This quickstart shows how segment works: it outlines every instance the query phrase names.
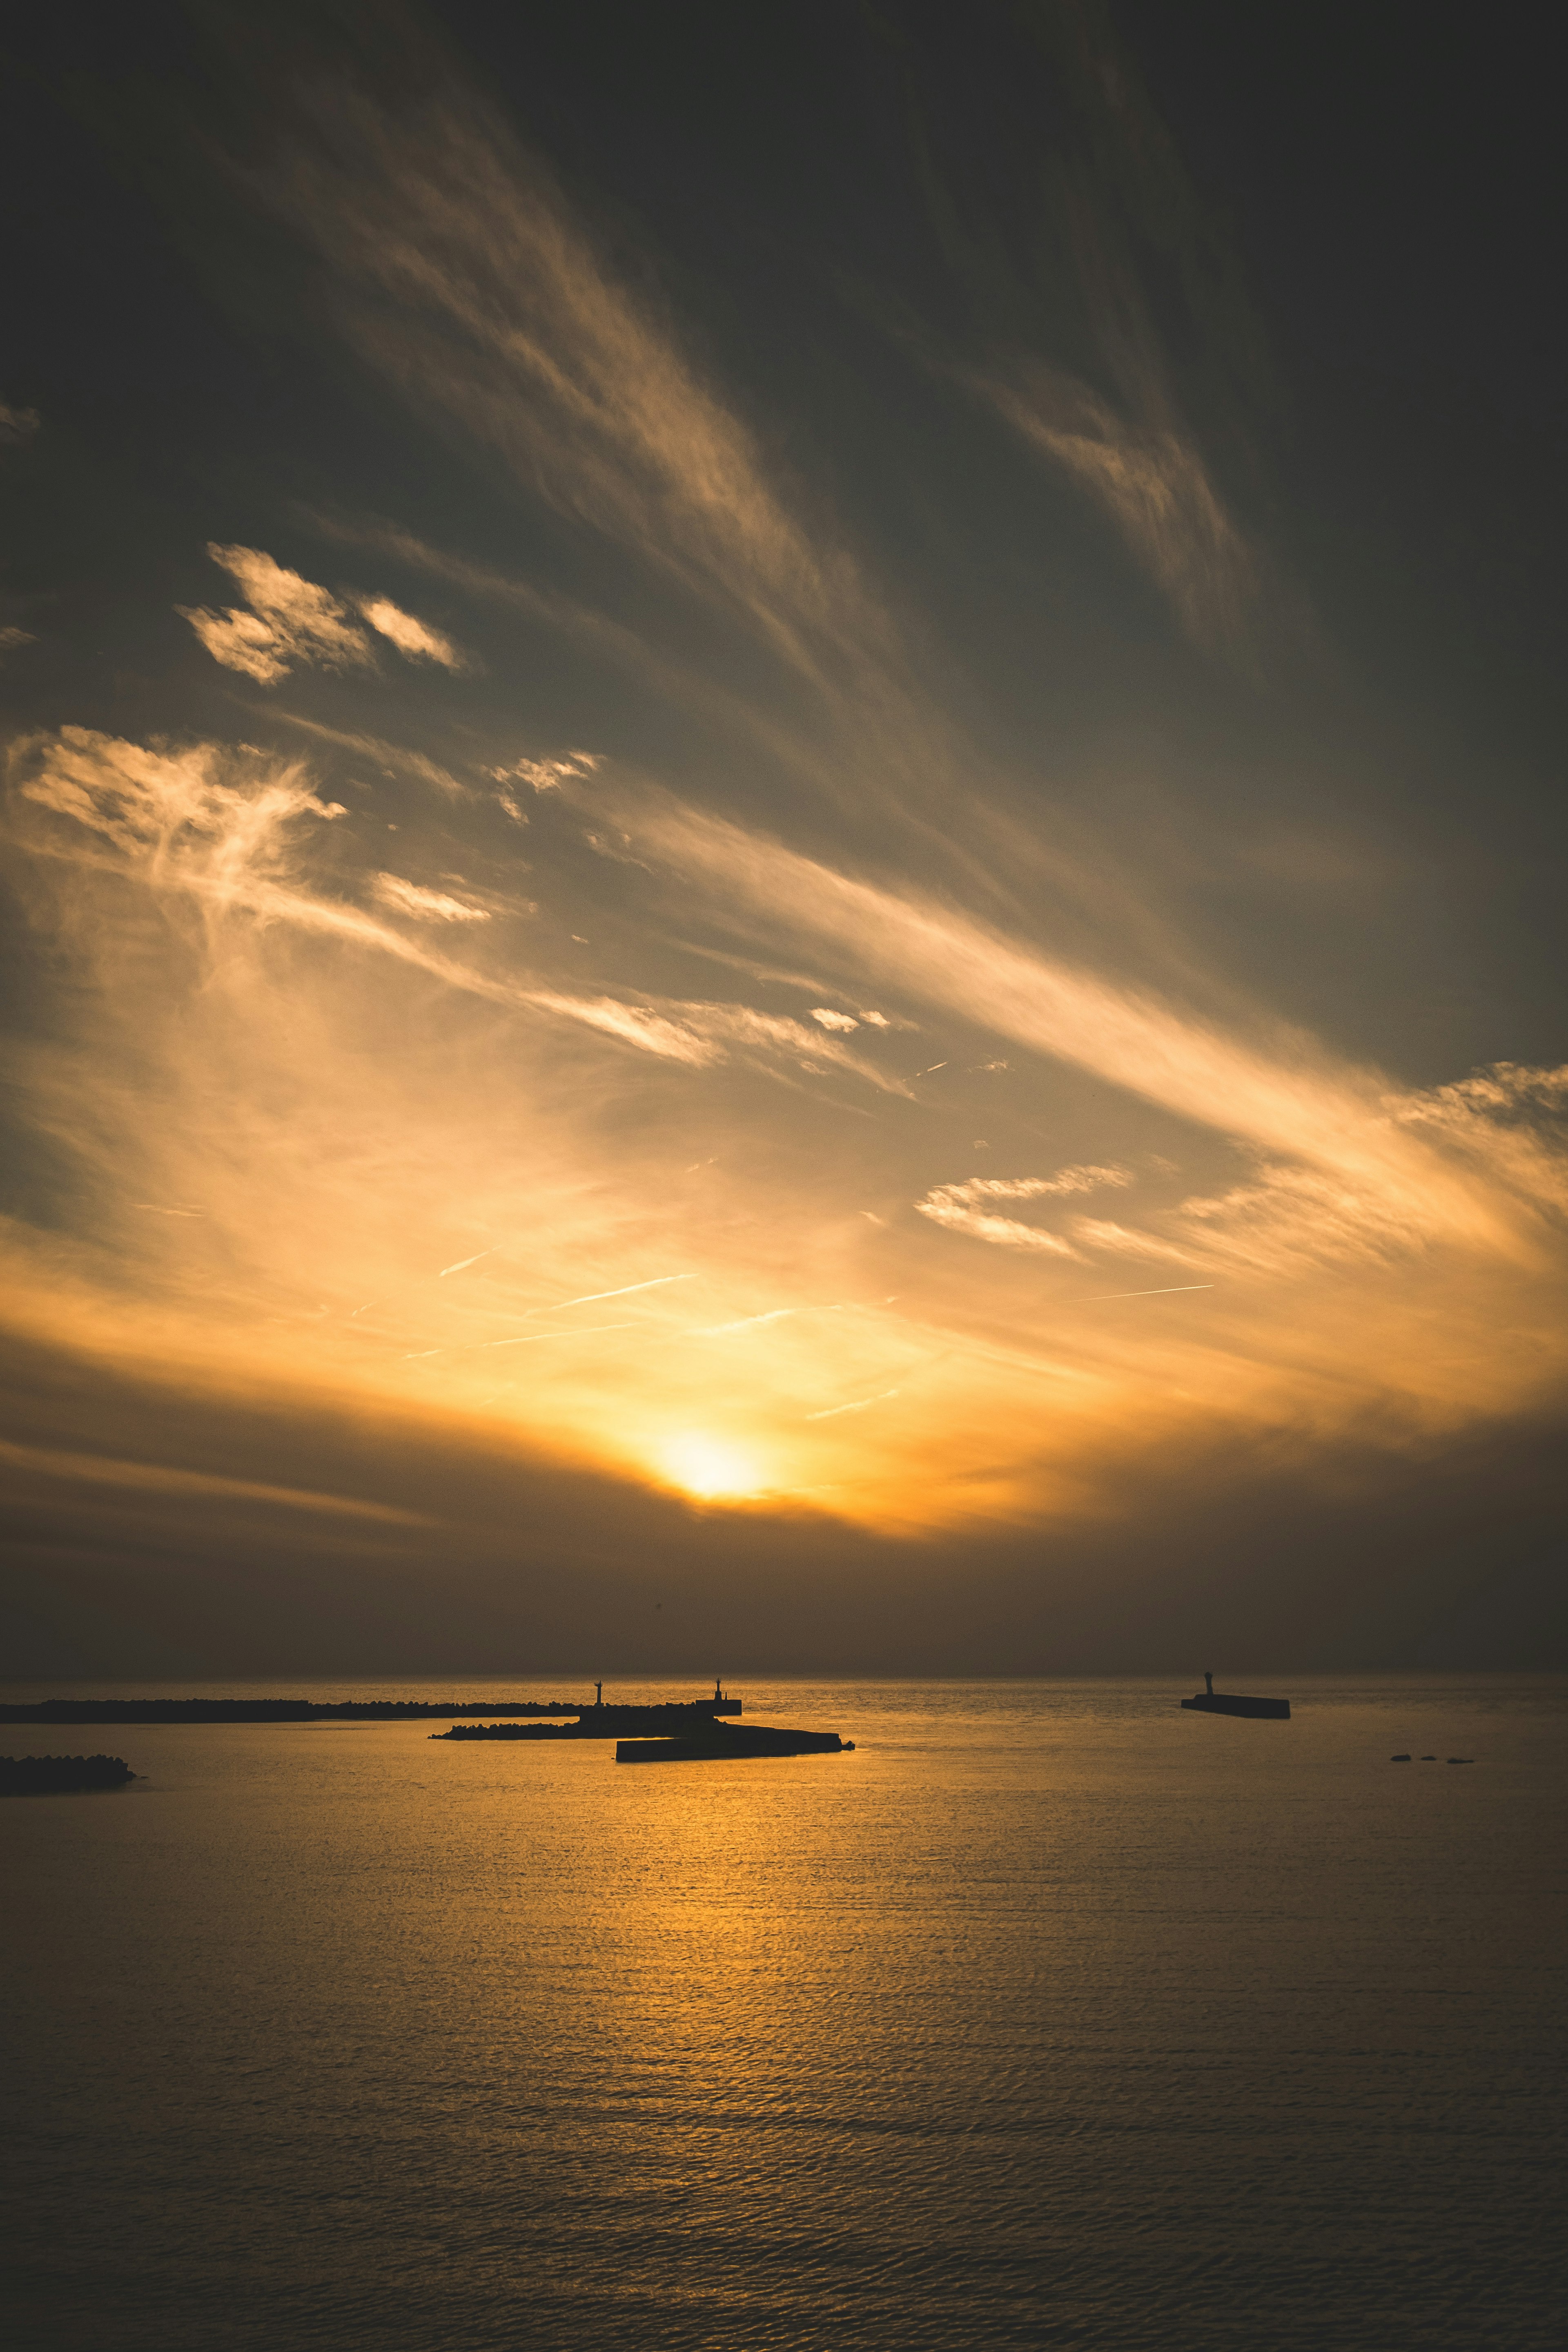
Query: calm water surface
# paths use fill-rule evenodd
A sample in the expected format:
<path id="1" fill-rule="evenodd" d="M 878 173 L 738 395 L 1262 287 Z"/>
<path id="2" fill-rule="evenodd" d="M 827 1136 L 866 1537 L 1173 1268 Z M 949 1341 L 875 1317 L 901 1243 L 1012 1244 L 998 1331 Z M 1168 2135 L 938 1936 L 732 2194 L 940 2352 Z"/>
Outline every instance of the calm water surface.
<path id="1" fill-rule="evenodd" d="M 0 1748 L 121 1751 L 145 1779 L 123 1793 L 1 1803 L 10 2342 L 21 2352 L 289 2352 L 289 2347 L 1555 2347 L 1563 2337 L 1568 1682 L 1409 1677 L 1281 1684 L 1297 1710 L 1285 1727 L 1182 1716 L 1179 1685 L 1150 1682 L 741 1684 L 747 1716 L 843 1731 L 853 1756 L 617 1769 L 606 1746 L 432 1745 L 419 1726 L 33 1731 L 0 1727 Z M 549 1696 L 554 1685 L 551 1684 L 268 1686 L 312 1696 Z M 1475 1762 L 1390 1764 L 1404 1748 Z M 691 1696 L 628 1683 L 607 1696 Z"/>

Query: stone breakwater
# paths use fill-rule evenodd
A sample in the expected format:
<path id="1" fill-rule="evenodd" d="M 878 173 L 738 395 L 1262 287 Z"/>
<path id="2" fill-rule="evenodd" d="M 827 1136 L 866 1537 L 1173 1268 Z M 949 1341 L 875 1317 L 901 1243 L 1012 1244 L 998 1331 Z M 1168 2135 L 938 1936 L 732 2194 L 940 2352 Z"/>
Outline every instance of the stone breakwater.
<path id="1" fill-rule="evenodd" d="M 137 1777 L 122 1759 L 100 1754 L 87 1757 L 30 1756 L 20 1758 L 0 1758 L 0 1796 L 75 1792 L 121 1788 Z"/>
<path id="2" fill-rule="evenodd" d="M 36 1703 L 0 1705 L 0 1723 L 45 1727 L 89 1724 L 182 1725 L 298 1723 L 315 1721 L 392 1721 L 487 1716 L 552 1717 L 577 1717 L 584 1711 L 583 1701 L 530 1701 L 437 1702 L 390 1700 L 321 1702 L 290 1699 L 76 1699 L 56 1698 Z"/>

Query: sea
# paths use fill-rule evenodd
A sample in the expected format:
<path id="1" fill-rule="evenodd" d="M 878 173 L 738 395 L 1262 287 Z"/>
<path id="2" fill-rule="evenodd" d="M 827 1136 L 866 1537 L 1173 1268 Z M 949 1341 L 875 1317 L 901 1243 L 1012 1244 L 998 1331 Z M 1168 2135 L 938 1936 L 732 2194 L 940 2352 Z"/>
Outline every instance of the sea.
<path id="1" fill-rule="evenodd" d="M 429 1723 L 32 1730 L 0 1725 L 0 1749 L 120 1752 L 141 1777 L 122 1792 L 0 1801 L 6 2343 L 12 2352 L 476 2352 L 539 2346 L 563 2352 L 898 2352 L 915 2347 L 1558 2352 L 1568 2336 L 1568 1678 L 1396 1675 L 1221 1680 L 1293 1702 L 1289 1724 L 1184 1714 L 1184 1681 L 737 1681 L 744 1719 L 839 1731 L 852 1754 L 617 1767 L 612 1745 L 434 1742 Z M 532 1681 L 266 1685 L 268 1696 L 475 1699 L 589 1696 L 587 1684 Z M 615 1701 L 700 1696 L 695 1682 L 606 1685 Z M 252 1696 L 229 1683 L 137 1687 L 142 1696 Z"/>

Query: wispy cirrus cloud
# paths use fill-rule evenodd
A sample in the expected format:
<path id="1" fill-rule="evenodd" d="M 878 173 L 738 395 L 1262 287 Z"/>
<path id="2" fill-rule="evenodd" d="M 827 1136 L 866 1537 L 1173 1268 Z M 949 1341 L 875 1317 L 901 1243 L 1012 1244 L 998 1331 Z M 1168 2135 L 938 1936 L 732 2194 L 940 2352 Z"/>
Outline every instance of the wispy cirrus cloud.
<path id="1" fill-rule="evenodd" d="M 646 268 L 634 279 L 569 205 L 554 177 L 477 96 L 450 81 L 418 116 L 395 117 L 358 89 L 321 85 L 268 169 L 248 174 L 252 189 L 320 254 L 334 278 L 334 319 L 353 344 L 424 414 L 456 426 L 477 451 L 499 456 L 524 489 L 629 554 L 658 579 L 676 579 L 708 617 L 762 644 L 810 715 L 783 719 L 766 698 L 736 690 L 732 660 L 667 651 L 609 614 L 428 547 L 400 527 L 317 517 L 324 531 L 401 551 L 403 560 L 563 629 L 659 691 L 754 743 L 826 796 L 924 800 L 927 824 L 973 746 L 959 748 L 949 717 L 920 683 L 920 666 L 867 567 L 823 505 L 780 480 L 756 432 L 689 349 Z"/>
<path id="2" fill-rule="evenodd" d="M 426 784 L 456 800 L 466 796 L 472 789 L 443 764 L 407 746 L 353 730 L 339 729 L 275 703 L 266 715 L 321 741 L 363 756 L 387 775 L 401 774 Z"/>
<path id="3" fill-rule="evenodd" d="M 1121 1187 L 1133 1180 L 1122 1168 L 1081 1166 L 1065 1169 L 1049 1178 L 980 1178 L 934 1188 L 916 1205 L 917 1213 L 936 1223 L 995 1244 L 1071 1258 L 1081 1254 L 1061 1234 L 1012 1217 L 998 1215 L 991 1203 L 1059 1198 L 1111 1186 Z"/>
<path id="4" fill-rule="evenodd" d="M 521 757 L 509 766 L 492 768 L 489 772 L 495 782 L 504 784 L 515 781 L 526 782 L 536 793 L 560 790 L 566 782 L 589 776 L 599 765 L 598 756 L 584 751 L 573 751 L 561 757 Z"/>
<path id="5" fill-rule="evenodd" d="M 377 898 L 394 910 L 420 920 L 447 923 L 486 922 L 491 919 L 489 910 L 447 894 L 437 892 L 384 871 L 375 875 L 372 887 Z"/>
<path id="6" fill-rule="evenodd" d="M 841 620 L 858 593 L 828 568 L 765 482 L 752 435 L 699 376 L 658 305 L 614 270 L 547 171 L 474 95 L 451 84 L 414 125 L 395 121 L 364 92 L 343 86 L 320 89 L 287 154 L 255 184 L 269 203 L 295 222 L 360 299 L 345 307 L 342 322 L 361 349 L 421 404 L 452 415 L 561 509 L 745 615 L 792 661 L 813 667 L 809 638 Z"/>
<path id="7" fill-rule="evenodd" d="M 23 749 L 30 903 L 73 984 L 58 1052 L 20 1057 L 31 1116 L 77 1170 L 91 1208 L 68 1235 L 0 1225 L 20 1317 L 68 1344 L 247 1384 L 263 1365 L 301 1396 L 416 1399 L 430 1423 L 662 1477 L 706 1429 L 755 1455 L 755 1491 L 807 1492 L 885 1527 L 1081 1508 L 1105 1465 L 1194 1428 L 1342 1433 L 1380 1413 L 1393 1432 L 1495 1412 L 1561 1383 L 1563 1168 L 1549 1073 L 1493 1074 L 1419 1097 L 1226 992 L 1198 953 L 1143 954 L 1155 920 L 1117 868 L 1114 827 L 1089 844 L 1075 931 L 1056 924 L 1047 894 L 1076 856 L 1051 726 L 1002 710 L 994 739 L 1037 740 L 1026 795 L 988 761 L 971 684 L 948 698 L 895 564 L 886 591 L 821 494 L 789 467 L 622 244 L 598 235 L 482 101 L 441 80 L 400 115 L 322 73 L 252 181 L 330 271 L 330 316 L 383 377 L 483 468 L 489 504 L 521 489 L 553 510 L 523 531 L 475 534 L 558 575 L 525 581 L 391 524 L 315 520 L 320 530 L 426 582 L 411 599 L 470 598 L 498 635 L 552 628 L 569 657 L 493 664 L 474 701 L 454 708 L 458 645 L 387 597 L 322 586 L 250 547 L 220 547 L 237 602 L 187 615 L 216 661 L 263 688 L 312 669 L 314 718 L 246 698 L 306 745 L 439 792 L 343 810 L 304 758 L 63 730 Z M 1084 185 L 1069 204 L 1079 317 L 1060 342 L 995 312 L 929 361 L 1012 441 L 1083 494 L 1205 654 L 1243 664 L 1268 596 L 1266 553 L 1110 205 Z M 1089 58 L 1108 95 L 1127 220 L 1167 228 L 1179 278 L 1202 258 L 1152 132 Z M 414 750 L 355 723 L 356 693 L 391 650 L 412 665 Z M 685 793 L 747 811 L 740 825 L 656 794 L 633 768 L 639 721 Z M 687 955 L 716 962 L 756 1003 L 704 999 Z M 917 1085 L 877 1058 L 911 1031 L 932 1057 Z M 524 838 L 543 914 L 512 889 Z M 460 540 L 464 499 L 427 507 Z M 616 1319 L 571 1321 L 602 1297 Z"/>
<path id="8" fill-rule="evenodd" d="M 536 983 L 505 968 L 456 961 L 342 898 L 311 886 L 311 830 L 348 815 L 343 805 L 321 800 L 302 765 L 203 742 L 178 751 L 136 745 L 76 727 L 16 745 L 12 759 L 21 798 L 108 844 L 149 887 L 185 898 L 216 916 L 239 916 L 329 937 L 420 969 L 447 986 L 516 1010 L 562 1018 L 660 1059 L 704 1068 L 740 1056 L 772 1070 L 817 1076 L 837 1069 L 884 1093 L 907 1094 L 904 1082 L 879 1070 L 839 1040 L 790 1018 L 742 1005 L 666 999 L 639 1002 Z M 464 929 L 489 920 L 489 911 L 376 869 L 363 876 L 367 895 L 401 914 Z M 69 843 L 54 846 L 57 856 L 80 855 Z"/>
<path id="9" fill-rule="evenodd" d="M 109 1456 L 21 1444 L 0 1439 L 0 1461 L 16 1474 L 195 1500 L 231 1501 L 331 1517 L 342 1517 L 426 1529 L 440 1523 L 427 1515 L 365 1499 L 213 1475 L 173 1465 L 116 1459 Z"/>
<path id="10" fill-rule="evenodd" d="M 658 646 L 647 632 L 562 592 L 431 545 L 395 521 L 303 509 L 300 520 L 331 541 L 366 548 L 572 642 L 584 653 L 731 738 L 763 751 L 779 769 L 815 789 L 830 782 L 837 761 L 756 698 L 738 689 L 725 663 L 710 668 Z M 868 751 L 893 749 L 907 780 L 922 770 L 917 751 L 942 740 L 944 725 L 929 707 L 915 709 L 908 679 L 889 677 L 886 624 L 879 618 L 871 627 L 872 649 L 856 651 L 857 629 L 846 623 L 831 633 L 835 661 L 847 667 L 853 695 L 833 694 L 825 677 L 813 675 L 811 684 L 834 705 L 836 724 L 851 727 L 859 715 L 869 720 L 858 751 L 860 769 L 868 774 Z M 829 568 L 845 577 L 847 566 L 830 562 Z"/>
<path id="11" fill-rule="evenodd" d="M 1122 986 L 1019 943 L 927 896 L 857 880 L 729 823 L 662 803 L 622 816 L 647 854 L 706 884 L 717 906 L 745 905 L 750 921 L 795 950 L 829 943 L 847 970 L 919 1002 L 942 1005 L 987 1030 L 1098 1074 L 1200 1124 L 1368 1183 L 1377 1194 L 1407 1200 L 1426 1223 L 1513 1255 L 1530 1255 L 1521 1226 L 1493 1189 L 1471 1184 L 1463 1170 L 1426 1150 L 1385 1108 L 1386 1081 L 1339 1062 L 1300 1032 L 1247 1038 L 1153 992 Z"/>
<path id="12" fill-rule="evenodd" d="M 829 950 L 875 968 L 881 1002 L 1014 1034 L 1009 1088 L 1038 1056 L 1093 1068 L 1101 1083 L 1177 1095 L 1224 1170 L 1249 1124 L 1275 1139 L 1240 1146 L 1241 1176 L 1185 1185 L 1154 1152 L 912 1188 L 900 1173 L 943 1147 L 938 1114 L 846 1036 L 799 1014 L 584 986 L 514 963 L 508 925 L 426 919 L 377 894 L 385 835 L 361 842 L 303 765 L 209 745 L 140 747 L 78 730 L 35 740 L 18 758 L 35 912 L 79 972 L 74 1041 L 19 1070 L 37 1122 L 86 1173 L 95 1213 L 74 1239 L 0 1227 L 13 1320 L 100 1355 L 185 1366 L 192 1381 L 279 1381 L 360 1399 L 416 1398 L 429 1414 L 661 1476 L 693 1428 L 737 1432 L 758 1493 L 824 1489 L 818 1505 L 889 1528 L 1079 1508 L 1105 1466 L 1182 1430 L 1232 1424 L 1331 1434 L 1381 1414 L 1391 1439 L 1531 1399 L 1561 1370 L 1562 1249 L 1531 1220 L 1520 1162 L 1488 1152 L 1491 1129 L 1526 1139 L 1561 1180 L 1549 1076 L 1515 1071 L 1421 1100 L 1301 1050 L 1297 1060 L 1097 981 L 1095 987 L 934 904 L 817 868 L 797 875 L 765 841 L 745 845 L 768 888 L 746 881 L 732 838 L 711 870 L 685 847 L 686 908 Z M 889 1114 L 837 1145 L 822 1079 Z M 627 1312 L 539 1349 L 521 1343 L 612 1296 Z M 1129 1295 L 1138 1259 L 1173 1265 L 1171 1281 Z M 752 1071 L 803 1087 L 775 1113 Z M 995 1091 L 972 1054 L 948 1059 L 958 1079 Z M 649 862 L 669 871 L 676 837 L 663 830 Z"/>
<path id="13" fill-rule="evenodd" d="M 1261 470 L 1247 418 L 1268 383 L 1261 331 L 1243 292 L 1240 261 L 1213 208 L 1202 201 L 1127 47 L 1118 40 L 1104 13 L 1070 5 L 1030 10 L 1023 23 L 1025 44 L 1045 48 L 1069 101 L 1068 120 L 1053 135 L 1052 169 L 1012 188 L 1012 211 L 1031 217 L 1035 234 L 1027 260 L 1002 221 L 995 180 L 944 167 L 927 121 L 919 130 L 919 167 L 934 239 L 971 322 L 967 339 L 942 338 L 898 299 L 868 289 L 861 305 L 931 373 L 959 386 L 1005 425 L 1023 446 L 1087 499 L 1116 532 L 1132 563 L 1164 600 L 1185 638 L 1212 659 L 1252 672 L 1272 636 L 1301 635 L 1300 598 L 1288 594 L 1255 524 L 1238 510 L 1237 488 L 1257 491 Z M 940 92 L 928 88 L 932 116 L 943 112 Z"/>
<path id="14" fill-rule="evenodd" d="M 1109 1220 L 1079 1217 L 1073 1220 L 1073 1237 L 1084 1247 L 1186 1265 L 1194 1262 L 1190 1252 L 1154 1234 Z"/>
<path id="15" fill-rule="evenodd" d="M 1259 555 L 1228 509 L 1199 447 L 1155 382 L 1145 381 L 1132 410 L 1119 407 L 1073 374 L 1039 358 L 1021 357 L 988 367 L 956 370 L 958 380 L 990 407 L 1036 454 L 1054 463 L 1101 509 L 1139 567 L 1166 599 L 1185 634 L 1205 651 L 1228 656 L 1244 650 L 1263 578 Z"/>
<path id="16" fill-rule="evenodd" d="M 965 1183 L 937 1187 L 915 1206 L 918 1213 L 950 1228 L 1000 1245 L 1074 1259 L 1080 1255 L 1070 1244 L 1055 1233 L 1000 1215 L 979 1205 L 984 1201 L 1031 1196 L 1037 1188 L 1027 1181 L 975 1180 Z"/>
<path id="17" fill-rule="evenodd" d="M 1377 1184 L 1290 1162 L 1263 1160 L 1250 1178 L 1216 1193 L 1194 1194 L 1152 1211 L 1142 1225 L 1078 1215 L 1064 1233 L 993 1213 L 994 1201 L 1045 1199 L 1069 1188 L 1052 1179 L 974 1180 L 934 1188 L 914 1205 L 918 1213 L 950 1230 L 994 1245 L 1080 1259 L 1105 1253 L 1184 1266 L 1221 1278 L 1292 1283 L 1351 1270 L 1408 1268 L 1430 1255 L 1443 1237 L 1440 1220 L 1431 1220 L 1407 1193 L 1392 1196 Z M 1541 1203 L 1568 1202 L 1568 1136 L 1533 1133 L 1528 1193 Z M 1515 1190 L 1520 1171 L 1505 1131 L 1478 1123 L 1468 1138 L 1476 1158 L 1489 1161 L 1489 1175 L 1506 1192 Z M 1440 1121 L 1444 1108 L 1430 1096 L 1407 1105 L 1405 1116 L 1420 1123 L 1429 1105 Z M 1469 1083 L 1482 1097 L 1492 1094 L 1489 1073 Z M 1556 1073 L 1520 1073 L 1549 1087 Z M 1134 1181 L 1125 1171 L 1111 1181 Z"/>

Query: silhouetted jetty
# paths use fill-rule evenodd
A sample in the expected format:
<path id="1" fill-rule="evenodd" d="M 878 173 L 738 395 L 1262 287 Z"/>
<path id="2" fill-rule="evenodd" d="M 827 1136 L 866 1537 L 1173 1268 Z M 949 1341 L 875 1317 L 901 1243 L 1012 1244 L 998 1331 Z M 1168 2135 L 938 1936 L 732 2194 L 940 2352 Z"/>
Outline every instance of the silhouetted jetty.
<path id="1" fill-rule="evenodd" d="M 740 1715 L 742 1702 L 726 1696 L 717 1682 L 713 1696 L 694 1701 L 624 1705 L 603 1702 L 603 1682 L 596 1683 L 594 1704 L 573 1707 L 575 1719 L 561 1726 L 506 1723 L 455 1723 L 449 1730 L 430 1737 L 454 1740 L 504 1740 L 602 1739 L 634 1734 L 678 1736 L 683 1733 L 697 1735 L 716 1717 Z"/>
<path id="2" fill-rule="evenodd" d="M 20 1758 L 0 1758 L 0 1795 L 61 1793 L 117 1789 L 138 1777 L 121 1759 L 100 1754 L 87 1757 L 30 1756 Z"/>
<path id="3" fill-rule="evenodd" d="M 616 1739 L 616 1762 L 683 1761 L 841 1752 L 854 1748 L 837 1735 L 775 1727 L 742 1726 L 715 1719 L 740 1715 L 742 1702 L 726 1696 L 717 1682 L 712 1699 L 635 1706 L 604 1702 L 602 1682 L 595 1685 L 595 1703 L 581 1710 L 575 1721 L 559 1726 L 504 1722 L 482 1724 L 457 1723 L 431 1738 L 458 1742 Z"/>
<path id="4" fill-rule="evenodd" d="M 855 1743 L 843 1741 L 839 1735 L 770 1727 L 743 1727 L 712 1724 L 696 1735 L 617 1740 L 616 1762 L 706 1761 L 852 1751 Z"/>
<path id="5" fill-rule="evenodd" d="M 1289 1720 L 1290 1706 L 1288 1700 L 1214 1692 L 1212 1673 L 1205 1673 L 1205 1691 L 1180 1702 L 1182 1709 L 1233 1717 L 1276 1720 Z"/>
<path id="6" fill-rule="evenodd" d="M 582 1700 L 435 1702 L 405 1700 L 334 1701 L 254 1698 L 216 1699 L 55 1698 L 26 1705 L 0 1705 L 0 1723 L 47 1725 L 116 1724 L 148 1725 L 300 1723 L 320 1721 L 395 1721 L 493 1717 L 536 1718 L 574 1718 L 585 1713 Z M 700 1704 L 710 1713 L 739 1713 L 740 1704 L 721 1697 Z"/>

